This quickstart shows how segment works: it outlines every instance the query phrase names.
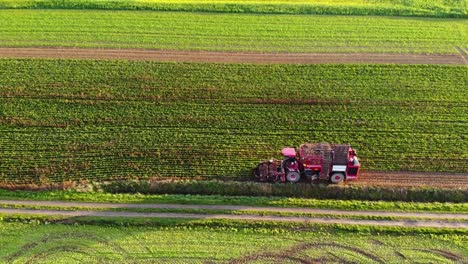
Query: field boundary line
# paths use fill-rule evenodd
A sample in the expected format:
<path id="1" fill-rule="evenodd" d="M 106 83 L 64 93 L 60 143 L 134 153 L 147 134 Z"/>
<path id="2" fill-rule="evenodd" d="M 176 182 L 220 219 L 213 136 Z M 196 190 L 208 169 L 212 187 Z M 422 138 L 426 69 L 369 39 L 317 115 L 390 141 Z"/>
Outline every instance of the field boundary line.
<path id="1" fill-rule="evenodd" d="M 0 47 L 0 58 L 22 58 L 77 59 L 120 60 L 175 62 L 223 63 L 273 64 L 387 64 L 438 64 L 461 65 L 467 64 L 466 59 L 458 54 L 422 54 L 400 53 L 273 53 L 251 52 L 204 51 L 162 50 L 140 49 L 108 49 L 86 48 L 39 47 Z"/>
<path id="2" fill-rule="evenodd" d="M 228 205 L 207 205 L 185 204 L 155 204 L 133 203 L 107 203 L 85 202 L 57 201 L 38 201 L 16 200 L 0 200 L 0 205 L 42 206 L 69 207 L 86 207 L 104 209 L 188 209 L 211 210 L 217 210 L 250 211 L 254 212 L 258 211 L 288 213 L 304 213 L 317 214 L 338 215 L 361 216 L 378 216 L 401 217 L 412 217 L 438 219 L 463 219 L 468 220 L 468 213 L 438 213 L 416 212 L 380 211 L 360 210 L 319 209 L 296 207 L 276 207 L 254 206 Z"/>

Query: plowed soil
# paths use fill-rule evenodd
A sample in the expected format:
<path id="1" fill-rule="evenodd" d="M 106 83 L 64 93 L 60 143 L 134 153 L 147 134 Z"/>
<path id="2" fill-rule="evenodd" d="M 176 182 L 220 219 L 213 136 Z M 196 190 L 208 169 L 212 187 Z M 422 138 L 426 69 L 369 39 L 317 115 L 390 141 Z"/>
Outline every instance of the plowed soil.
<path id="1" fill-rule="evenodd" d="M 459 173 L 447 173 L 425 172 L 399 172 L 369 171 L 367 172 L 362 172 L 357 181 L 350 181 L 345 184 L 352 185 L 364 185 L 398 187 L 427 187 L 450 188 L 457 188 L 468 189 L 468 175 Z"/>
<path id="2" fill-rule="evenodd" d="M 365 63 L 388 64 L 449 64 L 462 65 L 468 63 L 462 54 L 415 54 L 383 53 L 265 53 L 243 52 L 219 52 L 197 51 L 156 50 L 134 49 L 94 49 L 72 48 L 42 47 L 40 48 L 0 48 L 0 57 L 17 58 L 48 58 L 71 59 L 113 59 L 136 60 L 149 60 L 156 61 L 218 63 L 241 63 L 264 64 L 314 64 L 337 63 Z"/>

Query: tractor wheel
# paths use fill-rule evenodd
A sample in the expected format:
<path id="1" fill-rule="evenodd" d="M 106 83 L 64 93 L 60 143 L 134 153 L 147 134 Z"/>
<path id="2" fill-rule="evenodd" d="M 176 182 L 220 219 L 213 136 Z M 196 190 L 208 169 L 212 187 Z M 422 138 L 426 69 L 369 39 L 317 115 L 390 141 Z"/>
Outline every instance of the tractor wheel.
<path id="1" fill-rule="evenodd" d="M 286 177 L 289 182 L 294 183 L 298 182 L 300 179 L 300 174 L 297 172 L 288 172 L 286 176 Z"/>
<path id="2" fill-rule="evenodd" d="M 330 181 L 335 184 L 337 184 L 343 182 L 345 179 L 345 177 L 343 173 L 333 173 L 330 178 Z"/>
<path id="3" fill-rule="evenodd" d="M 261 181 L 260 174 L 260 170 L 258 166 L 255 170 L 254 168 L 254 174 L 253 172 L 254 178 L 256 181 Z"/>

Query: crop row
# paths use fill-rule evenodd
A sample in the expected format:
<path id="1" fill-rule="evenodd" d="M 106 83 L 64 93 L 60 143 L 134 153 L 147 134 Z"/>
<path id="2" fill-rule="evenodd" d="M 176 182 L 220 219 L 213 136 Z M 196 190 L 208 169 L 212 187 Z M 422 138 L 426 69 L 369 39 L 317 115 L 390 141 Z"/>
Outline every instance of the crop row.
<path id="1" fill-rule="evenodd" d="M 0 10 L 0 21 L 8 21 L 0 24 L 0 46 L 23 46 L 34 47 L 38 46 L 131 48 L 141 48 L 181 50 L 255 51 L 276 52 L 390 52 L 429 53 L 457 53 L 456 47 L 465 47 L 468 41 L 463 20 L 455 19 L 407 18 L 351 16 L 269 15 L 237 14 L 220 14 L 173 12 L 100 11 L 58 10 Z"/>
<path id="2" fill-rule="evenodd" d="M 247 177 L 250 171 L 260 160 L 278 156 L 279 149 L 284 146 L 296 146 L 306 140 L 314 141 L 345 142 L 352 142 L 359 151 L 366 169 L 381 170 L 394 170 L 457 171 L 466 172 L 466 149 L 450 137 L 441 137 L 436 140 L 429 137 L 402 135 L 412 137 L 408 142 L 400 142 L 395 134 L 389 133 L 377 136 L 368 136 L 364 133 L 348 131 L 349 137 L 346 133 L 320 132 L 305 133 L 301 131 L 288 132 L 296 134 L 290 138 L 286 132 L 279 136 L 263 135 L 247 135 L 230 133 L 225 130 L 186 130 L 175 132 L 179 128 L 165 129 L 154 127 L 153 131 L 128 128 L 91 131 L 83 129 L 52 130 L 44 129 L 37 131 L 30 129 L 24 132 L 14 131 L 2 131 L 1 175 L 4 180 L 23 182 L 58 181 L 66 179 L 91 179 L 126 178 L 156 176 L 212 176 Z M 420 151 L 412 150 L 411 145 L 427 144 L 427 148 L 420 147 Z M 438 146 L 450 145 L 448 150 L 436 153 Z M 99 142 L 102 137 L 108 140 Z"/>
<path id="3" fill-rule="evenodd" d="M 71 179 L 98 179 L 168 176 L 248 177 L 250 171 L 260 160 L 276 157 L 283 146 L 297 146 L 305 141 L 343 143 L 350 143 L 357 148 L 365 168 L 375 170 L 402 170 L 467 172 L 468 146 L 466 141 L 468 113 L 464 87 L 459 84 L 467 82 L 465 66 L 315 65 L 272 65 L 268 66 L 105 61 L 28 60 L 0 60 L 0 180 L 16 182 L 54 182 Z"/>
<path id="4" fill-rule="evenodd" d="M 65 1 L 43 0 L 29 0 L 25 1 L 15 0 L 0 0 L 0 9 L 89 9 L 112 10 L 135 10 L 201 12 L 234 13 L 279 14 L 297 14 L 350 15 L 369 15 L 402 16 L 445 17 L 467 18 L 467 10 L 463 0 L 447 1 L 433 0 L 429 1 L 422 0 L 412 1 L 396 0 L 372 1 L 355 0 L 327 1 L 323 1 L 305 0 L 298 2 L 294 0 L 278 0 L 256 1 L 243 0 L 239 1 L 229 0 L 176 0 L 154 0 L 150 1 L 146 0 L 141 0 L 137 1 L 131 0 L 110 1 L 94 0 L 73 0 Z"/>

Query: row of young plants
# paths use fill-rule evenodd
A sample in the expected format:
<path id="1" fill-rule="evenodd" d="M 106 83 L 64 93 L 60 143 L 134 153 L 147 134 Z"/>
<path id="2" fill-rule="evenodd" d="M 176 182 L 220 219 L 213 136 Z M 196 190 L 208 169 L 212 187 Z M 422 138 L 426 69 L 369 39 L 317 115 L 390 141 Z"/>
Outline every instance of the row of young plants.
<path id="1" fill-rule="evenodd" d="M 456 19 L 408 18 L 361 16 L 331 16 L 285 15 L 221 14 L 174 12 L 154 12 L 90 10 L 86 12 L 78 10 L 0 10 L 0 20 L 9 22 L 0 24 L 0 46 L 18 47 L 59 47 L 135 48 L 181 50 L 283 52 L 370 52 L 459 54 L 457 47 L 463 50 L 467 42 L 464 20 Z"/>
<path id="2" fill-rule="evenodd" d="M 246 175 L 250 170 L 243 166 L 276 155 L 279 148 L 285 145 L 295 146 L 305 140 L 355 143 L 361 149 L 368 168 L 393 169 L 406 165 L 434 170 L 444 165 L 445 170 L 466 171 L 464 165 L 466 145 L 456 143 L 465 136 L 463 91 L 452 79 L 463 80 L 463 67 L 399 66 L 378 66 L 373 70 L 367 66 L 261 66 L 174 64 L 114 62 L 4 60 L 4 80 L 0 93 L 7 97 L 2 105 L 3 143 L 4 154 L 11 158 L 3 160 L 1 166 L 13 173 L 20 173 L 28 168 L 27 174 L 34 170 L 53 180 L 53 174 L 67 174 L 91 169 L 84 173 L 89 176 L 119 176 L 133 174 L 154 175 L 169 169 L 176 175 Z M 432 77 L 433 71 L 439 74 L 439 81 L 433 81 L 429 98 L 438 102 L 423 102 L 418 94 L 420 87 L 415 85 L 413 94 L 402 82 L 425 83 Z M 362 85 L 362 79 L 367 79 L 366 86 L 354 90 L 355 98 L 348 89 L 339 90 L 338 86 L 346 81 L 358 87 Z M 400 164 L 388 158 L 390 147 L 400 149 L 392 153 L 400 158 Z M 364 97 L 374 97 L 369 106 L 356 98 L 360 93 Z M 217 164 L 208 174 L 198 170 L 213 162 Z M 384 100 L 372 95 L 376 90 L 390 95 Z M 272 85 L 284 93 L 265 94 Z M 331 82 L 325 73 L 342 72 Z M 244 75 L 261 74 L 270 78 L 248 78 Z M 425 162 L 436 150 L 437 155 L 428 166 Z M 218 94 L 207 97 L 207 90 L 215 90 Z M 112 94 L 105 98 L 100 97 L 97 91 Z M 292 91 L 302 89 L 300 93 L 285 94 L 287 90 Z M 402 72 L 409 69 L 411 74 L 401 77 Z M 327 99 L 322 99 L 328 91 L 334 91 Z M 291 134 L 287 126 L 294 127 L 295 134 Z M 390 81 L 399 86 L 387 87 Z M 404 135 L 396 138 L 391 136 L 396 133 Z M 401 99 L 399 93 L 407 96 L 406 100 Z M 183 76 L 169 86 L 177 76 Z M 403 105 L 391 107 L 392 102 Z M 348 102 L 343 98 L 350 94 Z M 33 72 L 28 69 L 37 65 Z M 252 102 L 243 102 L 244 97 Z M 114 172 L 105 171 L 112 167 Z"/>
<path id="3" fill-rule="evenodd" d="M 0 179 L 7 182 L 32 183 L 60 182 L 66 180 L 90 179 L 94 180 L 160 176 L 196 176 L 248 178 L 253 167 L 261 160 L 277 157 L 281 148 L 287 146 L 297 146 L 306 141 L 316 142 L 349 143 L 356 147 L 364 167 L 369 170 L 403 170 L 467 172 L 467 105 L 464 88 L 460 83 L 467 82 L 466 68 L 462 66 L 358 65 L 237 65 L 107 61 L 47 60 L 6 60 L 0 60 L 0 145 Z"/>
<path id="4" fill-rule="evenodd" d="M 466 67 L 445 65 L 376 65 L 370 64 L 348 65 L 269 65 L 190 63 L 162 63 L 145 61 L 71 60 L 37 59 L 0 59 L 1 97 L 84 99 L 91 99 L 90 105 L 97 99 L 123 101 L 146 100 L 155 103 L 181 101 L 230 102 L 232 98 L 237 103 L 260 103 L 286 104 L 290 103 L 319 105 L 336 101 L 349 102 L 363 102 L 363 106 L 376 105 L 384 107 L 396 106 L 427 106 L 423 110 L 428 111 L 442 103 L 447 103 L 451 107 L 464 107 L 466 103 L 464 96 L 465 89 L 459 84 L 466 82 Z M 449 109 L 436 109 L 444 114 L 451 113 Z"/>
<path id="5" fill-rule="evenodd" d="M 466 6 L 462 0 L 449 1 L 447 0 L 436 0 L 426 1 L 422 0 L 412 1 L 397 0 L 373 1 L 354 0 L 338 1 L 318 1 L 310 0 L 297 2 L 293 0 L 252 1 L 246 0 L 241 1 L 225 0 L 210 1 L 204 0 L 180 0 L 176 1 L 160 0 L 141 0 L 137 1 L 131 0 L 110 1 L 94 0 L 76 0 L 66 1 L 44 0 L 28 0 L 24 1 L 14 0 L 0 0 L 0 9 L 89 9 L 112 10 L 140 10 L 163 11 L 204 12 L 229 13 L 283 14 L 344 15 L 367 15 L 400 16 L 445 17 L 465 18 L 468 16 Z"/>
<path id="6" fill-rule="evenodd" d="M 291 108 L 281 106 L 281 111 L 274 107 L 270 107 L 261 112 L 251 111 L 251 119 L 226 116 L 231 122 L 222 121 L 223 115 L 215 113 L 216 107 L 206 106 L 206 115 L 212 110 L 216 119 L 207 122 L 202 118 L 179 119 L 177 114 L 172 115 L 157 108 L 147 107 L 143 103 L 142 112 L 135 112 L 135 117 L 130 124 L 120 120 L 119 114 L 111 117 L 101 125 L 102 119 L 91 116 L 96 113 L 100 116 L 99 109 L 89 116 L 82 112 L 79 118 L 79 109 L 71 107 L 64 111 L 42 116 L 37 114 L 37 110 L 9 112 L 8 115 L 36 115 L 38 122 L 21 122 L 6 118 L 2 135 L 4 160 L 0 166 L 11 173 L 29 173 L 34 170 L 39 174 L 52 178 L 54 172 L 72 173 L 82 170 L 94 170 L 96 174 L 105 173 L 108 168 L 107 174 L 122 172 L 111 176 L 117 177 L 125 172 L 146 176 L 157 175 L 159 170 L 162 176 L 230 176 L 234 177 L 247 176 L 258 161 L 278 156 L 281 146 L 297 146 L 305 141 L 349 142 L 356 146 L 360 153 L 367 169 L 380 170 L 388 170 L 409 169 L 431 171 L 443 170 L 448 171 L 465 172 L 465 146 L 458 144 L 461 135 L 456 136 L 456 129 L 443 125 L 419 126 L 423 121 L 412 123 L 408 122 L 406 127 L 394 120 L 383 126 L 378 122 L 366 122 L 364 115 L 359 115 L 359 121 L 350 116 L 350 124 L 346 126 L 329 122 L 318 113 L 305 122 L 303 116 L 307 115 L 306 111 L 289 114 Z M 278 124 L 270 125 L 266 124 L 264 116 L 270 113 L 269 109 L 289 115 L 289 118 L 276 118 Z M 77 115 L 76 119 L 66 117 L 59 121 L 61 113 L 71 112 Z M 287 121 L 294 130 L 295 136 L 289 136 L 290 131 L 280 125 Z M 137 120 L 148 111 L 153 111 L 162 115 L 154 118 L 147 116 Z M 50 99 L 40 109 L 54 109 Z M 367 128 L 357 128 L 353 122 L 367 123 Z M 159 119 L 163 114 L 175 122 L 169 122 Z M 186 105 L 173 105 L 170 110 L 179 109 Z M 7 105 L 18 104 L 18 100 L 10 100 Z M 190 108 L 185 107 L 185 116 L 190 115 Z M 411 128 L 424 130 L 419 133 L 413 133 Z M 404 123 L 407 115 L 398 120 Z M 214 162 L 216 167 L 205 166 Z M 312 107 L 316 112 L 321 111 Z M 395 119 L 401 115 L 394 115 Z M 348 109 L 351 113 L 353 108 Z"/>

